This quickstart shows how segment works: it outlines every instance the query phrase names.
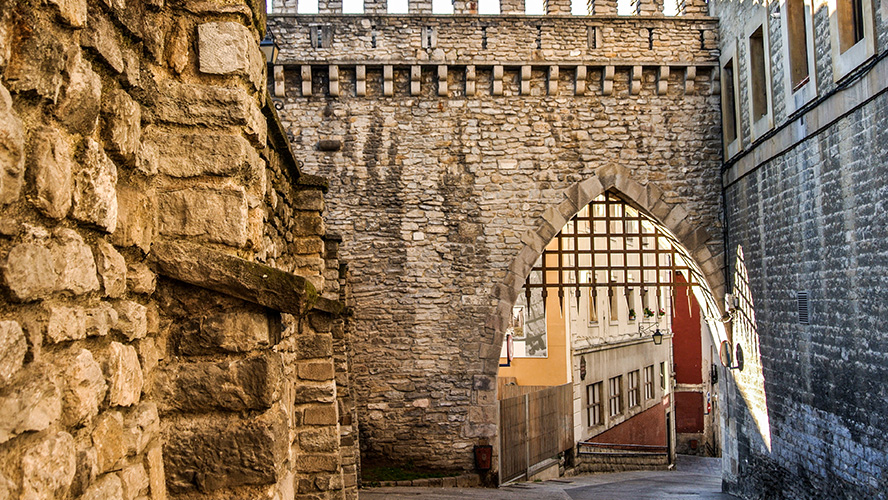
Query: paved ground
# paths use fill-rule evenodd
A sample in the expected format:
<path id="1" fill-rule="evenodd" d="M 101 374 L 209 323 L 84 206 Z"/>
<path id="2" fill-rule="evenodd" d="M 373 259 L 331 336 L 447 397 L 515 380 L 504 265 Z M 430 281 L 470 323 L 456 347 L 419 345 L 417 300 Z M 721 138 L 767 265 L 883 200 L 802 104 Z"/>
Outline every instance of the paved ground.
<path id="1" fill-rule="evenodd" d="M 730 500 L 738 498 L 721 492 L 720 465 L 719 459 L 680 456 L 675 471 L 632 472 L 576 476 L 537 483 L 518 483 L 497 489 L 469 488 L 429 488 L 407 487 L 369 488 L 360 491 L 360 500 L 403 500 L 407 499 L 426 500 L 473 499 L 492 500 L 546 500 L 550 499 L 567 500 Z"/>

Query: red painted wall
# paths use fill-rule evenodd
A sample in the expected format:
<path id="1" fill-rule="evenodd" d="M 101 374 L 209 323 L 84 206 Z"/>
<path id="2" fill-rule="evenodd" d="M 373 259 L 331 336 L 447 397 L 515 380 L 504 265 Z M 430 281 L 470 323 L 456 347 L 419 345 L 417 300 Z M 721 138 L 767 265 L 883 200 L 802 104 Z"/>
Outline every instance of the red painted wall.
<path id="1" fill-rule="evenodd" d="M 675 399 L 676 429 L 676 433 L 696 433 L 704 431 L 704 421 L 703 394 L 699 392 L 674 392 Z"/>
<path id="2" fill-rule="evenodd" d="M 590 441 L 613 444 L 632 444 L 662 446 L 666 446 L 666 420 L 665 416 L 666 408 L 663 404 L 658 404 L 604 432 L 591 438 Z"/>
<path id="3" fill-rule="evenodd" d="M 701 369 L 702 357 L 700 308 L 691 292 L 689 301 L 689 287 L 681 286 L 675 286 L 674 291 L 673 316 L 672 320 L 674 361 L 675 365 L 675 381 L 680 384 L 699 384 L 703 382 Z M 676 276 L 677 280 L 685 281 L 681 276 Z"/>

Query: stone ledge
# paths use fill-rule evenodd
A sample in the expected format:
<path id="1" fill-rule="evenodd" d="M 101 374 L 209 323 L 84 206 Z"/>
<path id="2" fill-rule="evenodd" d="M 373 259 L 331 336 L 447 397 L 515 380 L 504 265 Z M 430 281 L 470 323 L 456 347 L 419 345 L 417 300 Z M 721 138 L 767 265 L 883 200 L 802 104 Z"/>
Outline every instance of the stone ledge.
<path id="1" fill-rule="evenodd" d="M 477 474 L 464 474 L 459 476 L 439 478 L 424 478 L 405 481 L 383 481 L 379 483 L 379 487 L 400 487 L 404 486 L 415 487 L 436 487 L 440 488 L 449 487 L 478 487 L 481 485 L 480 476 Z"/>
<path id="2" fill-rule="evenodd" d="M 343 314 L 345 310 L 343 303 L 321 297 L 311 283 L 303 277 L 284 272 L 266 265 L 249 261 L 190 243 L 165 241 L 154 243 L 152 251 L 153 258 L 158 268 L 158 273 L 167 277 L 251 302 L 279 311 L 298 315 L 310 310 L 317 310 L 335 315 Z"/>

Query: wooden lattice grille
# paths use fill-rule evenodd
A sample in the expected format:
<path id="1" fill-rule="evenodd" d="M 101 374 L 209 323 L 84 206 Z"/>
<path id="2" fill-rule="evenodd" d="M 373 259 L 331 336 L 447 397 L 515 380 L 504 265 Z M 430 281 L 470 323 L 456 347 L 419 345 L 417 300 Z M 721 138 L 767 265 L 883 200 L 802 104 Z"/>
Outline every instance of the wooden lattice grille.
<path id="1" fill-rule="evenodd" d="M 642 295 L 654 290 L 659 297 L 661 288 L 676 286 L 694 286 L 702 283 L 702 277 L 683 248 L 672 234 L 652 218 L 610 192 L 596 198 L 575 215 L 548 246 L 533 267 L 525 282 L 525 294 L 529 303 L 533 290 L 540 290 L 543 298 L 548 299 L 548 289 L 556 288 L 560 299 L 564 297 L 565 289 L 571 291 L 579 302 L 581 296 L 596 295 L 603 290 L 610 296 L 618 292 L 625 295 L 637 287 Z"/>

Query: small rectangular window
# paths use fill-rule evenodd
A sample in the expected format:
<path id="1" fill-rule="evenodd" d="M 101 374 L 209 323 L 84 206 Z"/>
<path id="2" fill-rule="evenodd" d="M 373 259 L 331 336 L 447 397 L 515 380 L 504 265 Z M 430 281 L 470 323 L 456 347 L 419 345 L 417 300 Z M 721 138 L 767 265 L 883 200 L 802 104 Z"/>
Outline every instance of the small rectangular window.
<path id="1" fill-rule="evenodd" d="M 722 67 L 722 83 L 723 87 L 722 104 L 722 127 L 726 145 L 730 144 L 738 139 L 738 130 L 736 112 L 735 69 L 734 59 L 730 58 Z"/>
<path id="2" fill-rule="evenodd" d="M 840 53 L 844 53 L 855 45 L 864 38 L 863 0 L 837 0 L 836 10 L 839 32 Z"/>
<path id="3" fill-rule="evenodd" d="M 592 291 L 589 295 L 589 323 L 597 323 L 598 321 L 597 292 L 596 294 L 593 287 Z"/>
<path id="4" fill-rule="evenodd" d="M 645 400 L 650 400 L 654 398 L 654 367 L 655 366 L 651 365 L 644 368 L 644 396 Z"/>
<path id="5" fill-rule="evenodd" d="M 618 376 L 609 379 L 609 399 L 608 403 L 609 413 L 609 417 L 613 417 L 622 414 L 623 410 L 622 385 L 622 376 Z"/>
<path id="6" fill-rule="evenodd" d="M 589 427 L 601 425 L 603 421 L 603 417 L 601 399 L 602 382 L 598 382 L 587 385 L 587 413 L 588 425 Z"/>
<path id="7" fill-rule="evenodd" d="M 793 91 L 797 90 L 809 81 L 807 19 L 805 0 L 786 0 L 786 15 L 790 80 Z"/>
<path id="8" fill-rule="evenodd" d="M 659 367 L 660 369 L 660 384 L 661 390 L 665 391 L 666 387 L 666 375 L 665 362 L 661 362 Z"/>
<path id="9" fill-rule="evenodd" d="M 798 291 L 797 294 L 797 306 L 798 320 L 799 324 L 808 325 L 809 323 L 809 297 L 807 291 Z"/>
<path id="10" fill-rule="evenodd" d="M 639 371 L 637 370 L 628 373 L 628 407 L 633 408 L 640 405 L 639 391 L 640 393 L 639 384 Z"/>
<path id="11" fill-rule="evenodd" d="M 618 312 L 619 312 L 617 296 L 612 287 L 608 289 L 609 299 L 609 318 L 611 322 L 617 322 L 619 319 Z"/>
<path id="12" fill-rule="evenodd" d="M 757 122 L 763 118 L 768 114 L 768 110 L 767 81 L 765 44 L 764 40 L 763 27 L 760 25 L 749 37 L 749 60 L 750 66 L 749 70 L 750 94 L 753 122 Z"/>

